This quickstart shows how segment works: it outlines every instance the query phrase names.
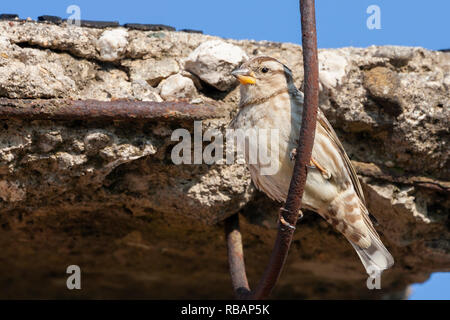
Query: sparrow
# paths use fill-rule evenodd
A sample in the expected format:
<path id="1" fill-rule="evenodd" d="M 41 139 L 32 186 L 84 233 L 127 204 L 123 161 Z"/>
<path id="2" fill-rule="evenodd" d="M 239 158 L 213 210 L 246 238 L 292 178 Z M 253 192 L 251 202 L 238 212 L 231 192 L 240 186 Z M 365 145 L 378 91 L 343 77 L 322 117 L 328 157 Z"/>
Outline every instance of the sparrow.
<path id="1" fill-rule="evenodd" d="M 302 201 L 302 207 L 316 212 L 345 237 L 356 251 L 368 274 L 379 273 L 393 265 L 394 259 L 383 244 L 369 216 L 361 186 L 355 170 L 335 132 L 319 107 L 317 118 L 314 144 Z M 247 154 L 245 156 L 254 186 L 272 199 L 282 203 L 286 200 L 293 171 L 295 154 L 298 143 L 303 107 L 303 93 L 294 86 L 292 70 L 274 58 L 260 55 L 245 62 L 231 73 L 240 83 L 240 100 L 238 112 L 229 125 L 233 129 L 278 129 L 279 140 L 278 153 L 274 153 L 270 161 L 278 161 L 278 169 L 274 174 L 268 175 L 261 174 L 261 162 L 249 163 Z M 257 147 L 255 139 L 248 139 L 251 148 Z M 267 145 L 268 150 L 274 146 Z"/>

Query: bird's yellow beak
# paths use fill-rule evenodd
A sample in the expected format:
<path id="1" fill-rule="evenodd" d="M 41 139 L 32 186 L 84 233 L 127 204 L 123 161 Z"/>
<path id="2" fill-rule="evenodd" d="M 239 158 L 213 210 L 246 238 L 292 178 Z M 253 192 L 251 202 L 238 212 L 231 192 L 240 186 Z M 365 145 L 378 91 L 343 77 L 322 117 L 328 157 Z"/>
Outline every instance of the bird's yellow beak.
<path id="1" fill-rule="evenodd" d="M 246 85 L 250 84 L 254 84 L 256 83 L 256 79 L 254 73 L 251 71 L 247 69 L 243 68 L 239 68 L 237 69 L 233 70 L 231 74 L 237 78 L 241 84 Z"/>

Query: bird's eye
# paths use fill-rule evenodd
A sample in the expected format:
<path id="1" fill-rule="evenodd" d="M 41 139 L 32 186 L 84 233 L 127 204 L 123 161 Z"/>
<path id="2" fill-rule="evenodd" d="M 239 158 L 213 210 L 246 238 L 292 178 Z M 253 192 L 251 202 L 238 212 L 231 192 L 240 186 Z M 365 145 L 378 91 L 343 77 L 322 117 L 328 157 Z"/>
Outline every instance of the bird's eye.
<path id="1" fill-rule="evenodd" d="M 266 67 L 264 67 L 260 70 L 264 73 L 266 73 L 270 70 Z"/>

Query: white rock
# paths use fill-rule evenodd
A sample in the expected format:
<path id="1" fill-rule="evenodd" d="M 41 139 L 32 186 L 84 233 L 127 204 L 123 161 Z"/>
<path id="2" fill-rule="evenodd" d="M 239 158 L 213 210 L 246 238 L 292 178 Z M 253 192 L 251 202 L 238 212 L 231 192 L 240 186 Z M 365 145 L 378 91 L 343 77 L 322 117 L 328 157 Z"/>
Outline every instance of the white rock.
<path id="1" fill-rule="evenodd" d="M 192 99 L 190 102 L 190 104 L 201 104 L 205 101 L 200 97 L 198 98 Z"/>
<path id="2" fill-rule="evenodd" d="M 210 85 L 222 91 L 225 91 L 231 88 L 236 82 L 235 78 L 229 73 L 249 58 L 244 51 L 239 47 L 234 45 L 229 44 L 221 40 L 212 40 L 203 43 L 199 46 L 189 55 L 185 61 L 185 68 Z"/>
<path id="3" fill-rule="evenodd" d="M 322 51 L 318 53 L 319 65 L 319 78 L 321 83 L 327 87 L 330 88 L 334 87 L 339 84 L 346 73 L 346 68 L 348 64 L 347 59 L 342 55 L 335 51 Z"/>
<path id="4" fill-rule="evenodd" d="M 12 46 L 9 38 L 5 36 L 0 36 L 0 48 L 4 49 L 8 48 L 12 48 L 10 47 Z"/>
<path id="5" fill-rule="evenodd" d="M 152 59 L 139 60 L 127 61 L 122 64 L 130 68 L 130 76 L 131 80 L 143 80 L 147 81 L 150 86 L 156 87 L 162 80 L 167 78 L 172 75 L 179 73 L 180 69 L 178 64 L 176 60 L 172 58 L 155 59 L 151 58 Z"/>
<path id="6" fill-rule="evenodd" d="M 83 154 L 77 155 L 66 152 L 57 152 L 56 154 L 51 156 L 51 159 L 53 159 L 57 161 L 58 167 L 60 170 L 67 170 L 74 169 L 74 167 L 78 167 L 84 164 L 88 161 L 88 159 L 87 155 Z"/>
<path id="7" fill-rule="evenodd" d="M 132 82 L 132 88 L 133 98 L 137 100 L 144 101 L 151 101 L 162 102 L 163 100 L 159 95 L 156 88 L 151 87 L 146 81 L 141 79 L 138 79 Z"/>
<path id="8" fill-rule="evenodd" d="M 446 74 L 443 81 L 444 84 L 448 91 L 449 89 L 450 91 L 450 74 Z"/>
<path id="9" fill-rule="evenodd" d="M 97 48 L 100 53 L 101 59 L 105 61 L 113 61 L 118 59 L 120 55 L 124 52 L 128 44 L 128 39 L 127 41 L 128 34 L 127 30 L 122 28 L 116 28 L 118 29 L 109 30 L 105 31 L 97 41 Z"/>
<path id="10" fill-rule="evenodd" d="M 189 99 L 193 97 L 196 93 L 196 89 L 194 84 L 192 80 L 179 74 L 177 74 L 169 77 L 161 82 L 160 86 L 160 96 L 165 100 L 169 100 L 186 98 Z"/>

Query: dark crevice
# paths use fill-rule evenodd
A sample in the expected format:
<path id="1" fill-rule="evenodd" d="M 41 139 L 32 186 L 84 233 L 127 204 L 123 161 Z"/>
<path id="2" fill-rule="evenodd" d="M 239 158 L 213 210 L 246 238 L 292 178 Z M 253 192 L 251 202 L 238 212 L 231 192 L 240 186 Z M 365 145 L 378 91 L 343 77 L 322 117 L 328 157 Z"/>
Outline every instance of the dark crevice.
<path id="1" fill-rule="evenodd" d="M 394 57 L 389 59 L 389 63 L 394 67 L 398 69 L 400 69 L 403 67 L 407 66 L 409 62 L 412 59 L 408 58 L 404 58 Z"/>
<path id="2" fill-rule="evenodd" d="M 368 98 L 372 100 L 375 104 L 377 106 L 381 107 L 380 109 L 385 113 L 395 118 L 396 118 L 403 112 L 402 108 L 400 104 L 397 100 L 396 98 L 384 97 L 375 96 L 370 94 L 369 94 Z"/>
<path id="3" fill-rule="evenodd" d="M 215 100 L 222 100 L 235 88 L 232 88 L 226 91 L 222 91 L 216 88 L 205 82 L 199 78 L 199 81 L 201 85 L 201 87 L 199 90 L 199 92 L 207 97 L 211 98 Z"/>

